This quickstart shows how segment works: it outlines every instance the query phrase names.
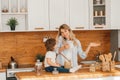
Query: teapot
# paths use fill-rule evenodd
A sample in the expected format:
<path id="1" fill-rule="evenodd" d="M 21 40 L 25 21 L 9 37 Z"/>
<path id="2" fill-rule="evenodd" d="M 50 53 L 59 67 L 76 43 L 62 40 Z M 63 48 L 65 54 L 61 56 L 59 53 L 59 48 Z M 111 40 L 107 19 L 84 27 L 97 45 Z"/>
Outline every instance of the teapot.
<path id="1" fill-rule="evenodd" d="M 11 60 L 8 64 L 8 68 L 13 69 L 17 68 L 18 66 L 17 62 L 16 62 L 12 56 L 11 55 Z"/>

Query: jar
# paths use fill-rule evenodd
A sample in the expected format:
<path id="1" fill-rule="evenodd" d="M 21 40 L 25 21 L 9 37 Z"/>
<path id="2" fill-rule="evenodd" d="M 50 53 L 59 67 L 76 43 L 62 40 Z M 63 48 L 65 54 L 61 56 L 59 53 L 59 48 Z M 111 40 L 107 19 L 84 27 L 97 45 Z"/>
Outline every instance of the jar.
<path id="1" fill-rule="evenodd" d="M 55 69 L 52 71 L 52 74 L 58 74 L 59 72 L 58 73 L 57 68 L 53 68 Z"/>
<path id="2" fill-rule="evenodd" d="M 36 64 L 35 62 L 35 72 L 38 74 L 36 75 L 40 75 L 42 70 L 42 62 L 41 64 L 40 60 L 37 60 Z"/>
<path id="3" fill-rule="evenodd" d="M 95 72 L 96 71 L 95 64 L 91 64 L 90 67 L 89 71 L 91 72 Z"/>

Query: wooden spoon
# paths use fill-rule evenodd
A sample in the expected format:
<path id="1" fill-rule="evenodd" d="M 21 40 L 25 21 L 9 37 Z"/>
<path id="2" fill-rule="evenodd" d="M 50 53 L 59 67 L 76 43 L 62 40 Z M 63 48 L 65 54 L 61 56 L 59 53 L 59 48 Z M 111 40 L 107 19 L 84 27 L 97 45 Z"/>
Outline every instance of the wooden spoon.
<path id="1" fill-rule="evenodd" d="M 114 53 L 113 60 L 114 62 L 116 55 L 116 51 Z"/>

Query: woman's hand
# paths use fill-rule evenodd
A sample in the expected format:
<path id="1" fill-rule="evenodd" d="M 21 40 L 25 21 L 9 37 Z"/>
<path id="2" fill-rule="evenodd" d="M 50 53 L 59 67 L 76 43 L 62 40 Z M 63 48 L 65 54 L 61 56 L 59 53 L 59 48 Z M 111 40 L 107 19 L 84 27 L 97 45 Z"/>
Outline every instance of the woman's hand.
<path id="1" fill-rule="evenodd" d="M 64 47 L 66 49 L 70 48 L 69 44 L 65 44 Z"/>
<path id="2" fill-rule="evenodd" d="M 96 47 L 101 45 L 102 44 L 98 43 L 91 42 L 89 46 L 92 47 Z"/>

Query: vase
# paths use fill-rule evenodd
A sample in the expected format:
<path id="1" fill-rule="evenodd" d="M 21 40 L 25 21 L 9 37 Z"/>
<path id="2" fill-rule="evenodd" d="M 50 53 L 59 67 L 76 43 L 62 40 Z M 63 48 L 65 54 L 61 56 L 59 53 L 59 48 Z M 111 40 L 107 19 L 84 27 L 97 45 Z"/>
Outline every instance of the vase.
<path id="1" fill-rule="evenodd" d="M 11 31 L 12 30 L 16 30 L 15 29 L 16 26 L 10 26 Z"/>

